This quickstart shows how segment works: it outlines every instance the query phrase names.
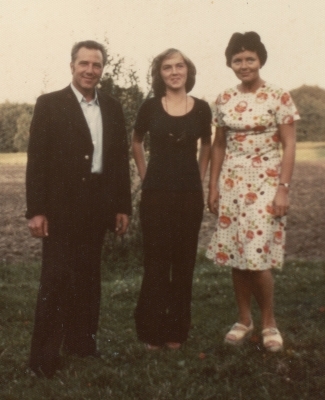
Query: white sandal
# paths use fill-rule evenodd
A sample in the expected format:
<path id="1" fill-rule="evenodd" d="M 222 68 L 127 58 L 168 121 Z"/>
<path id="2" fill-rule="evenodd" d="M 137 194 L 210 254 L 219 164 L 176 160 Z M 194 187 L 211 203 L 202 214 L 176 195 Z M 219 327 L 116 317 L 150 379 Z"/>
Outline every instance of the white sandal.
<path id="1" fill-rule="evenodd" d="M 161 349 L 161 346 L 149 344 L 150 343 L 146 343 L 145 344 L 144 343 L 146 350 L 151 351 L 156 351 Z"/>
<path id="2" fill-rule="evenodd" d="M 225 343 L 235 345 L 240 345 L 247 339 L 251 336 L 253 329 L 253 324 L 252 321 L 249 327 L 248 325 L 248 327 L 244 325 L 239 323 L 235 323 L 232 327 L 230 331 L 226 334 L 225 339 L 224 338 Z"/>
<path id="3" fill-rule="evenodd" d="M 282 351 L 283 349 L 283 340 L 281 335 L 278 329 L 274 327 L 270 328 L 267 328 L 262 331 L 263 340 L 263 344 L 266 350 L 268 351 L 275 352 Z"/>
<path id="4" fill-rule="evenodd" d="M 166 345 L 169 349 L 173 350 L 177 350 L 180 349 L 181 345 L 181 343 L 179 342 L 167 342 Z"/>

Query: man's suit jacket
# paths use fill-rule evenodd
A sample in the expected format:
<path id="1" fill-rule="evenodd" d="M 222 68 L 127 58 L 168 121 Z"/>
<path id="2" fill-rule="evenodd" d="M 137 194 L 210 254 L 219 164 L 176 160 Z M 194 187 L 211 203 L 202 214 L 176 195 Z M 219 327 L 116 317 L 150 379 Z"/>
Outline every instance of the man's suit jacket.
<path id="1" fill-rule="evenodd" d="M 36 215 L 45 215 L 49 221 L 49 232 L 66 233 L 72 233 L 79 232 L 83 228 L 89 214 L 91 187 L 90 183 L 93 148 L 90 131 L 81 108 L 70 86 L 62 90 L 40 96 L 37 100 L 31 125 L 26 178 L 27 206 L 26 218 L 30 218 Z M 114 229 L 116 213 L 131 214 L 131 202 L 128 151 L 127 137 L 122 109 L 121 105 L 114 99 L 98 92 L 98 98 L 101 110 L 103 126 L 103 160 L 102 185 L 103 217 L 109 229 Z"/>

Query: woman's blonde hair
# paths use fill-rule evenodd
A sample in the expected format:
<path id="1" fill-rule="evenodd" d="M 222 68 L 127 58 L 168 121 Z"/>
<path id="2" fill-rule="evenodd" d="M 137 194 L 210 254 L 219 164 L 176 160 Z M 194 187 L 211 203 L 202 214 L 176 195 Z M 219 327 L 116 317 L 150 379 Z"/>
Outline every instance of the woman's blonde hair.
<path id="1" fill-rule="evenodd" d="M 163 97 L 166 93 L 166 86 L 161 76 L 161 71 L 160 73 L 162 63 L 165 59 L 176 53 L 180 54 L 184 60 L 185 64 L 187 65 L 188 71 L 187 78 L 185 86 L 187 93 L 191 91 L 195 84 L 196 68 L 192 61 L 180 51 L 177 49 L 169 48 L 155 57 L 152 62 L 151 67 L 152 87 L 155 97 Z"/>

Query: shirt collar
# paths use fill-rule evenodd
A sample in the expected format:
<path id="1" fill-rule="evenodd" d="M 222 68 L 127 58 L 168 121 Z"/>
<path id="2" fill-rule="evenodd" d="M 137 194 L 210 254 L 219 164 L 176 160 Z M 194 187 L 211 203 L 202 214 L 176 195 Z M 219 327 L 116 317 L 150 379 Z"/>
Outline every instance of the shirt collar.
<path id="1" fill-rule="evenodd" d="M 84 97 L 73 84 L 72 82 L 70 85 L 72 90 L 74 93 L 79 103 L 84 102 L 88 103 L 92 103 L 92 102 L 96 104 L 97 105 L 99 105 L 98 98 L 98 96 L 96 88 L 95 89 L 95 95 L 94 99 L 89 102 L 87 102 L 87 101 Z"/>

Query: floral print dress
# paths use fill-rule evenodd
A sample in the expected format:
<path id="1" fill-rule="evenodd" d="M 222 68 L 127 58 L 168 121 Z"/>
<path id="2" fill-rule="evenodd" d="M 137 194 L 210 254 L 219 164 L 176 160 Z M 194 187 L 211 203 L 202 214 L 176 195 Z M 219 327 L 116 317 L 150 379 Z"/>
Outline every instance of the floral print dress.
<path id="1" fill-rule="evenodd" d="M 216 106 L 214 122 L 217 127 L 226 127 L 227 148 L 219 180 L 219 212 L 216 229 L 213 235 L 206 254 L 211 259 L 217 264 L 241 269 L 258 270 L 265 270 L 271 268 L 282 269 L 284 250 L 286 221 L 286 217 L 275 218 L 272 203 L 278 186 L 281 165 L 280 148 L 279 124 L 289 124 L 300 118 L 289 93 L 273 85 L 266 83 L 253 93 L 241 93 L 237 87 L 229 89 L 220 94 L 216 102 Z"/>

